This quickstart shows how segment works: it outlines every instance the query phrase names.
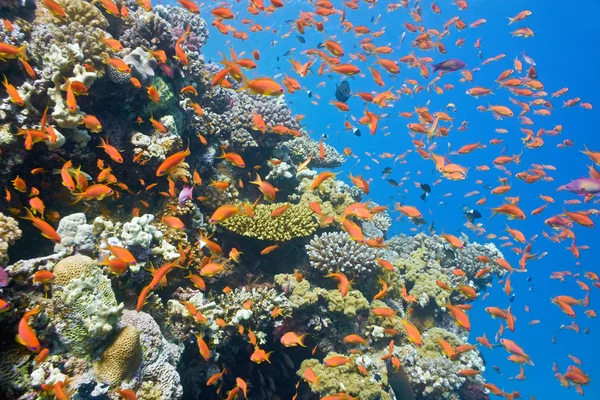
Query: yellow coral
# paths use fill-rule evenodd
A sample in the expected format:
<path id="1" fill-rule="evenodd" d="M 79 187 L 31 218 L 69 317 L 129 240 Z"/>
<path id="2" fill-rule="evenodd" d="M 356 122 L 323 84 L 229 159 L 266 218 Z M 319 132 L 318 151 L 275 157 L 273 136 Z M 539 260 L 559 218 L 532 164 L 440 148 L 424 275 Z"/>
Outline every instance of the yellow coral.
<path id="1" fill-rule="evenodd" d="M 17 221 L 13 218 L 0 213 L 0 264 L 8 262 L 8 255 L 7 253 L 9 245 L 15 244 L 13 243 L 20 238 L 22 233 L 20 229 Z"/>
<path id="2" fill-rule="evenodd" d="M 83 275 L 91 270 L 95 263 L 90 257 L 83 255 L 77 254 L 65 258 L 58 262 L 53 268 L 53 272 L 56 277 L 54 283 L 65 286 L 73 279 L 79 278 Z"/>
<path id="3" fill-rule="evenodd" d="M 101 359 L 96 365 L 96 374 L 101 380 L 110 384 L 118 384 L 125 378 L 133 374 L 142 362 L 142 350 L 140 342 L 140 333 L 134 326 L 126 326 L 118 335 L 113 342 L 103 353 Z"/>
<path id="4" fill-rule="evenodd" d="M 271 212 L 285 204 L 279 203 L 266 205 L 257 205 L 254 210 L 254 218 L 245 215 L 237 215 L 226 220 L 221 225 L 225 228 L 243 236 L 251 237 L 263 240 L 268 240 L 281 242 L 290 240 L 297 237 L 302 237 L 310 235 L 314 233 L 318 227 L 318 223 L 306 203 L 295 204 L 289 204 L 289 208 L 280 217 L 271 217 Z"/>

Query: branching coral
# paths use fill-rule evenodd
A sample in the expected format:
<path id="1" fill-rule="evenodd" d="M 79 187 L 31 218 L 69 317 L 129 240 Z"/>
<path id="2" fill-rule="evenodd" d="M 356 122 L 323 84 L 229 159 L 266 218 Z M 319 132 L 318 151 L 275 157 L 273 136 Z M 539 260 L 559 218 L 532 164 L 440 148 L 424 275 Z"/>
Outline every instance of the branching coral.
<path id="1" fill-rule="evenodd" d="M 21 237 L 22 232 L 20 230 L 17 222 L 14 218 L 6 216 L 0 212 L 0 264 L 4 264 L 8 262 L 8 247 Z"/>
<path id="2" fill-rule="evenodd" d="M 315 232 L 318 227 L 318 224 L 312 212 L 305 203 L 295 204 L 288 204 L 288 209 L 281 215 L 277 217 L 272 217 L 271 214 L 274 210 L 284 205 L 280 203 L 265 205 L 257 205 L 254 210 L 254 218 L 244 214 L 231 217 L 224 221 L 221 225 L 227 229 L 243 236 L 253 237 L 262 240 L 270 240 L 280 242 L 287 241 L 297 237 L 302 237 L 307 236 Z"/>
<path id="3" fill-rule="evenodd" d="M 351 239 L 349 235 L 343 232 L 333 232 L 331 233 L 325 233 L 319 236 L 314 236 L 306 247 L 307 253 L 310 259 L 311 266 L 324 274 L 340 271 L 345 273 L 349 279 L 356 278 L 364 278 L 374 274 L 380 268 L 376 262 L 378 250 L 363 244 L 359 243 Z"/>

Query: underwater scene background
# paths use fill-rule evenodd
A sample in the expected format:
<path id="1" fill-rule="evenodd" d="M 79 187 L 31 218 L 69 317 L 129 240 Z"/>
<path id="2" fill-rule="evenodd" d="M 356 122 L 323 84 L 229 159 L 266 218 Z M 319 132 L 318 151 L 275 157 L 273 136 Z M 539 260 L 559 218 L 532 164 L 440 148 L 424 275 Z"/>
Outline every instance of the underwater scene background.
<path id="1" fill-rule="evenodd" d="M 600 191 L 600 141 L 595 133 L 597 95 L 598 2 L 458 0 L 332 1 L 243 0 L 239 2 L 120 0 L 0 0 L 0 69 L 4 84 L 0 93 L 0 399 L 492 399 L 552 399 L 599 398 L 595 298 L 599 287 L 595 222 Z"/>

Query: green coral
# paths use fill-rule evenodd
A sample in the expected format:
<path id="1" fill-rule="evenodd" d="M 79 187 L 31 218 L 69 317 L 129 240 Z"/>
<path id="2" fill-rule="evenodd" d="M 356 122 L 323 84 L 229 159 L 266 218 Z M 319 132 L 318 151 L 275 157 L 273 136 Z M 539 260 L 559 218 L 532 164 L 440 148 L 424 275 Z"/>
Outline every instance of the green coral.
<path id="1" fill-rule="evenodd" d="M 288 241 L 294 238 L 307 236 L 312 234 L 318 229 L 318 224 L 312 212 L 306 203 L 294 204 L 289 204 L 288 208 L 283 214 L 278 217 L 271 217 L 271 214 L 275 209 L 284 205 L 283 203 L 277 203 L 265 205 L 257 205 L 254 210 L 254 219 L 245 214 L 239 214 L 227 219 L 221 223 L 223 227 L 240 235 L 255 238 L 262 240 L 268 240 L 280 242 Z"/>
<path id="2" fill-rule="evenodd" d="M 351 362 L 338 367 L 328 367 L 321 363 L 316 359 L 308 359 L 303 361 L 297 373 L 298 377 L 303 377 L 307 368 L 311 368 L 315 374 L 320 378 L 318 385 L 313 384 L 309 384 L 312 391 L 318 393 L 322 396 L 344 392 L 353 396 L 357 396 L 358 400 L 386 400 L 390 399 L 390 395 L 383 390 L 382 385 L 386 384 L 383 379 L 379 382 L 371 377 L 360 374 L 355 363 L 356 356 L 350 356 Z M 335 353 L 329 353 L 324 359 L 340 355 Z"/>
<path id="3" fill-rule="evenodd" d="M 449 285 L 447 276 L 443 274 L 439 265 L 435 268 L 428 268 L 428 263 L 425 259 L 427 248 L 421 247 L 410 254 L 410 259 L 404 259 L 402 258 L 394 260 L 393 265 L 398 269 L 398 273 L 404 276 L 405 281 L 412 286 L 410 289 L 410 294 L 415 297 L 420 304 L 424 306 L 433 298 L 438 305 L 446 304 L 449 294 L 449 292 L 439 287 L 436 281 L 439 280 Z"/>
<path id="4" fill-rule="evenodd" d="M 369 302 L 359 290 L 350 290 L 343 298 L 339 290 L 330 290 L 326 292 L 326 300 L 328 303 L 328 308 L 330 312 L 342 312 L 349 317 L 354 317 L 359 312 L 369 308 Z"/>
<path id="5" fill-rule="evenodd" d="M 453 333 L 444 329 L 437 327 L 427 330 L 427 335 L 423 335 L 423 346 L 419 349 L 417 351 L 421 357 L 437 358 L 443 356 L 445 356 L 439 343 L 439 339 L 445 340 L 455 347 L 464 343 Z"/>
<path id="6" fill-rule="evenodd" d="M 369 303 L 359 290 L 350 290 L 343 298 L 340 291 L 336 289 L 328 290 L 318 287 L 311 288 L 309 281 L 306 278 L 298 283 L 293 275 L 285 274 L 279 274 L 275 276 L 275 283 L 283 288 L 286 286 L 290 305 L 292 309 L 299 309 L 312 306 L 316 304 L 320 301 L 324 301 L 327 305 L 329 312 L 342 313 L 350 317 L 354 317 L 358 312 L 369 309 Z"/>
<path id="7" fill-rule="evenodd" d="M 109 335 L 120 320 L 123 304 L 118 304 L 111 286 L 110 280 L 102 274 L 99 268 L 93 267 L 78 278 L 71 278 L 65 286 L 57 290 L 53 297 L 55 313 L 55 327 L 62 343 L 76 354 L 86 357 L 98 343 Z"/>
<path id="8" fill-rule="evenodd" d="M 110 346 L 106 348 L 102 355 L 101 359 L 96 365 L 96 374 L 101 380 L 110 384 L 118 384 L 125 378 L 132 375 L 142 363 L 142 349 L 140 343 L 140 332 L 134 327 L 129 325 L 121 330 Z"/>
<path id="9" fill-rule="evenodd" d="M 173 91 L 172 87 L 162 77 L 155 77 L 152 84 L 156 89 L 160 97 L 160 102 L 158 103 L 150 102 L 146 107 L 145 111 L 148 115 L 153 114 L 157 118 L 163 114 L 167 114 L 172 115 L 174 110 L 179 110 L 179 107 L 176 96 Z"/>

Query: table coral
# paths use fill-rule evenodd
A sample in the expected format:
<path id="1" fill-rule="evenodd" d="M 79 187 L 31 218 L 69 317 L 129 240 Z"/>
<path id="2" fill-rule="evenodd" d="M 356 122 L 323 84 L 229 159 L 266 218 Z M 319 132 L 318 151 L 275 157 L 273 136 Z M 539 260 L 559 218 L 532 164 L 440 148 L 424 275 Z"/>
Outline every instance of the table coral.
<path id="1" fill-rule="evenodd" d="M 289 208 L 280 217 L 271 217 L 272 211 L 284 205 L 283 203 L 276 203 L 265 205 L 257 205 L 254 210 L 254 218 L 240 214 L 227 219 L 221 223 L 221 226 L 243 236 L 252 237 L 262 240 L 268 240 L 282 242 L 290 240 L 294 238 L 307 236 L 315 232 L 318 228 L 318 224 L 312 212 L 307 205 L 303 203 L 297 204 L 288 204 Z"/>

